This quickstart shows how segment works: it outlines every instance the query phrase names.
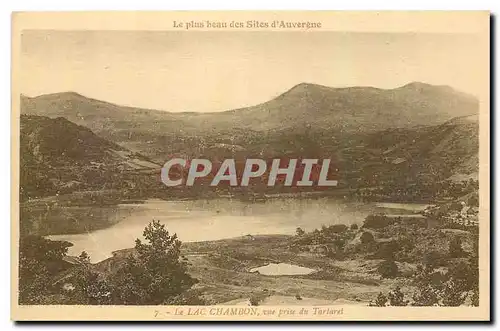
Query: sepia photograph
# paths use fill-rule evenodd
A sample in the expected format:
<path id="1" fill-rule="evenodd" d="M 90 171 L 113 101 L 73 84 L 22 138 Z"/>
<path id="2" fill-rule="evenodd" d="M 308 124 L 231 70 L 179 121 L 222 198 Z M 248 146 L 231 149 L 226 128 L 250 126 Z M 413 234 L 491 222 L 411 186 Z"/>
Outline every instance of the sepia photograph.
<path id="1" fill-rule="evenodd" d="M 13 16 L 12 172 L 12 284 L 13 320 L 63 319 L 172 320 L 489 320 L 489 180 L 489 12 L 439 13 L 400 13 L 174 12 L 134 14 L 102 13 L 20 13 Z M 455 32 L 453 21 L 464 23 Z"/>

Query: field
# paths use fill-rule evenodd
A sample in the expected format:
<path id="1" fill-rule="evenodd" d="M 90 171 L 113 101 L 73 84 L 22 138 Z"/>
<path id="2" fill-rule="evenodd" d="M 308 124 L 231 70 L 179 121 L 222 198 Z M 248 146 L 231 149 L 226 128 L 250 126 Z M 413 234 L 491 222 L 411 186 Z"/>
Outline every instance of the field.
<path id="1" fill-rule="evenodd" d="M 344 299 L 353 303 L 362 302 L 366 304 L 380 291 L 389 289 L 393 282 L 381 279 L 373 270 L 378 261 L 344 263 L 340 261 L 334 261 L 312 253 L 295 254 L 288 249 L 289 236 L 256 236 L 209 242 L 193 243 L 184 244 L 183 254 L 189 265 L 189 272 L 200 281 L 196 286 L 207 301 L 214 304 L 229 303 L 233 300 L 240 301 L 246 301 L 255 296 L 269 304 L 273 304 L 277 300 L 287 298 L 286 302 L 297 301 L 296 296 L 321 303 L 332 303 L 337 300 Z M 302 276 L 268 276 L 248 272 L 254 267 L 261 266 L 273 262 L 283 262 L 315 269 L 315 273 Z"/>

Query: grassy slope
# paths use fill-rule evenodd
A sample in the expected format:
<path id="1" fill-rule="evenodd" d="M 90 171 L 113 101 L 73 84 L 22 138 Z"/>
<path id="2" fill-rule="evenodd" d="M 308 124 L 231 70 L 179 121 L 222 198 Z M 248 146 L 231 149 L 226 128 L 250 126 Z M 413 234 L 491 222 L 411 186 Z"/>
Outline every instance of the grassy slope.
<path id="1" fill-rule="evenodd" d="M 331 303 L 336 300 L 340 299 L 367 304 L 378 292 L 391 290 L 395 280 L 382 280 L 375 270 L 380 260 L 365 261 L 361 260 L 338 261 L 310 253 L 293 253 L 287 247 L 292 236 L 280 235 L 267 235 L 265 236 L 256 236 L 251 239 L 246 237 L 204 242 L 183 243 L 181 257 L 188 262 L 188 270 L 191 275 L 200 281 L 195 287 L 201 291 L 204 298 L 208 303 L 215 304 L 228 303 L 234 300 L 236 304 L 246 300 L 253 296 L 257 296 L 272 303 L 282 297 L 294 297 L 298 294 L 302 297 Z M 315 269 L 316 273 L 303 276 L 269 276 L 248 272 L 252 268 L 272 262 L 280 262 L 298 265 Z M 99 270 L 107 271 L 121 261 L 132 250 L 128 249 L 120 251 L 112 258 L 101 262 L 96 265 Z"/>

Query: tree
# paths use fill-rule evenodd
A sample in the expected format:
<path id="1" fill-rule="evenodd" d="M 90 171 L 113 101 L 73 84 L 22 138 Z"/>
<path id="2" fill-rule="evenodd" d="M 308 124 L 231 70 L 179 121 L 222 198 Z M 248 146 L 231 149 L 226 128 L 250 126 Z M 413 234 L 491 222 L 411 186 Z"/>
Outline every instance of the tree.
<path id="1" fill-rule="evenodd" d="M 71 280 L 75 288 L 69 295 L 72 302 L 78 304 L 97 305 L 110 304 L 110 287 L 105 279 L 99 275 L 96 271 L 94 271 L 90 262 L 90 256 L 85 251 L 80 254 L 79 258 L 82 262 L 73 273 Z"/>
<path id="2" fill-rule="evenodd" d="M 350 229 L 354 231 L 358 230 L 359 227 L 358 224 L 354 223 L 352 225 L 351 223 Z"/>
<path id="3" fill-rule="evenodd" d="M 472 292 L 471 298 L 471 302 L 472 306 L 478 307 L 479 305 L 479 291 L 478 289 L 474 289 Z"/>
<path id="4" fill-rule="evenodd" d="M 177 296 L 170 299 L 165 302 L 166 305 L 198 305 L 198 306 L 210 304 L 202 298 L 198 290 L 197 290 L 190 289 L 182 293 Z"/>
<path id="5" fill-rule="evenodd" d="M 176 297 L 192 287 L 196 281 L 187 272 L 186 264 L 179 259 L 181 243 L 177 238 L 176 234 L 171 235 L 159 221 L 154 220 L 145 229 L 143 235 L 148 243 L 143 243 L 140 239 L 136 239 L 135 253 L 130 255 L 122 266 L 112 274 L 110 282 L 112 286 L 111 293 L 113 303 L 120 304 L 155 305 L 161 304 Z"/>
<path id="6" fill-rule="evenodd" d="M 360 240 L 362 244 L 369 244 L 375 241 L 373 234 L 369 232 L 363 232 L 360 237 Z"/>
<path id="7" fill-rule="evenodd" d="M 43 296 L 49 292 L 51 283 L 51 278 L 64 268 L 62 259 L 66 254 L 68 249 L 72 244 L 61 241 L 52 241 L 39 236 L 30 235 L 20 237 L 19 250 L 19 302 L 22 304 L 34 304 L 41 303 Z"/>
<path id="8" fill-rule="evenodd" d="M 333 241 L 333 245 L 334 243 L 337 252 L 343 251 L 345 247 L 346 244 L 346 240 L 342 238 L 338 238 L 334 240 Z"/>
<path id="9" fill-rule="evenodd" d="M 461 244 L 461 240 L 460 237 L 456 236 L 449 242 L 449 256 L 452 258 L 456 258 L 463 257 L 465 254 Z"/>
<path id="10" fill-rule="evenodd" d="M 423 260 L 424 265 L 431 269 L 433 269 L 443 264 L 443 257 L 441 253 L 437 251 L 433 250 L 434 251 L 429 251 L 424 253 Z"/>
<path id="11" fill-rule="evenodd" d="M 376 254 L 378 258 L 384 259 L 393 260 L 396 254 L 400 249 L 399 244 L 395 241 L 390 241 L 386 242 L 381 242 Z"/>
<path id="12" fill-rule="evenodd" d="M 85 264 L 89 264 L 90 262 L 90 257 L 86 251 L 82 251 L 78 258 L 81 262 Z"/>
<path id="13" fill-rule="evenodd" d="M 305 232 L 302 228 L 298 227 L 296 229 L 296 235 L 298 236 L 302 236 L 306 233 Z"/>
<path id="14" fill-rule="evenodd" d="M 267 293 L 263 292 L 257 292 L 255 293 L 254 293 L 250 296 L 249 301 L 252 306 L 258 306 L 268 295 Z"/>
<path id="15" fill-rule="evenodd" d="M 473 290 L 478 287 L 479 283 L 478 282 L 479 276 L 478 269 L 478 265 L 473 263 L 475 260 L 469 258 L 469 263 L 462 261 L 449 268 L 448 274 L 450 279 L 453 279 L 454 283 L 465 291 Z"/>
<path id="16" fill-rule="evenodd" d="M 439 301 L 439 295 L 436 289 L 430 285 L 426 285 L 422 287 L 419 287 L 415 293 L 414 292 L 413 298 L 414 302 L 411 304 L 414 306 L 432 306 L 436 305 Z"/>
<path id="17" fill-rule="evenodd" d="M 260 302 L 258 297 L 254 296 L 251 296 L 249 300 L 251 306 L 258 306 Z"/>
<path id="18" fill-rule="evenodd" d="M 398 276 L 399 272 L 399 270 L 397 264 L 392 260 L 384 260 L 378 267 L 378 271 L 380 275 L 384 278 L 394 278 Z"/>
<path id="19" fill-rule="evenodd" d="M 367 228 L 376 229 L 380 229 L 388 226 L 394 223 L 393 219 L 384 215 L 380 215 L 376 214 L 378 215 L 369 215 L 365 218 L 364 222 L 363 227 Z"/>
<path id="20" fill-rule="evenodd" d="M 35 259 L 30 259 L 21 255 L 19 261 L 19 304 L 35 304 L 40 303 L 40 296 L 47 292 L 47 285 L 49 282 L 50 276 L 46 268 L 42 262 Z"/>
<path id="21" fill-rule="evenodd" d="M 348 230 L 348 228 L 346 225 L 342 224 L 334 224 L 336 225 L 332 225 L 327 228 L 327 232 L 330 234 L 337 233 L 342 233 Z"/>
<path id="22" fill-rule="evenodd" d="M 456 307 L 461 305 L 464 303 L 467 296 L 467 292 L 464 292 L 464 288 L 459 284 L 452 279 L 450 279 L 445 285 L 441 295 L 442 299 L 441 306 L 447 306 Z"/>
<path id="23" fill-rule="evenodd" d="M 404 299 L 404 294 L 401 290 L 399 286 L 393 291 L 389 292 L 388 296 L 389 300 L 391 306 L 407 306 L 409 301 Z"/>
<path id="24" fill-rule="evenodd" d="M 375 306 L 381 307 L 385 307 L 388 300 L 386 296 L 381 292 L 380 292 L 377 297 L 375 301 Z"/>

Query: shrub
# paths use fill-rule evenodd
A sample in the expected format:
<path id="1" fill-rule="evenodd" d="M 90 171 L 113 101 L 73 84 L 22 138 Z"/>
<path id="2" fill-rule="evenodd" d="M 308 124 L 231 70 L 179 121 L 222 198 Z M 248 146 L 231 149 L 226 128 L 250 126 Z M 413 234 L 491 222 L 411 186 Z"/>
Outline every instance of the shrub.
<path id="1" fill-rule="evenodd" d="M 452 258 L 456 258 L 463 257 L 465 254 L 461 244 L 461 240 L 460 237 L 456 236 L 449 241 L 449 256 Z"/>
<path id="2" fill-rule="evenodd" d="M 260 301 L 257 297 L 253 296 L 249 298 L 251 299 L 249 300 L 251 305 L 254 306 L 258 306 L 260 302 Z"/>
<path id="3" fill-rule="evenodd" d="M 364 223 L 364 228 L 380 229 L 388 226 L 394 223 L 394 219 L 387 217 L 383 215 L 369 215 L 365 218 Z"/>
<path id="4" fill-rule="evenodd" d="M 398 276 L 399 272 L 399 270 L 396 263 L 392 260 L 385 260 L 378 266 L 377 270 L 382 277 L 385 278 L 394 278 Z"/>
<path id="5" fill-rule="evenodd" d="M 473 290 L 478 287 L 479 281 L 479 269 L 475 259 L 469 259 L 468 263 L 463 261 L 450 267 L 448 272 L 449 278 L 453 279 L 458 286 L 462 287 L 464 291 L 468 291 Z"/>
<path id="6" fill-rule="evenodd" d="M 169 298 L 165 303 L 165 304 L 172 305 L 207 305 L 207 302 L 201 297 L 201 293 L 199 291 L 190 289 L 172 298 Z"/>
<path id="7" fill-rule="evenodd" d="M 399 246 L 397 242 L 393 241 L 388 241 L 390 242 L 386 242 L 380 243 L 379 249 L 377 250 L 376 257 L 384 259 L 393 260 L 396 254 L 399 250 Z"/>
<path id="8" fill-rule="evenodd" d="M 445 283 L 444 288 L 442 292 L 442 301 L 441 305 L 444 306 L 458 307 L 464 303 L 467 296 L 467 292 L 464 292 L 465 288 L 453 280 L 452 279 Z"/>
<path id="9" fill-rule="evenodd" d="M 439 289 L 442 285 L 449 277 L 441 272 L 437 271 L 433 268 L 427 265 L 423 266 L 418 264 L 413 280 L 414 285 L 418 287 L 424 287 L 428 285 Z"/>
<path id="10" fill-rule="evenodd" d="M 398 236 L 398 238 L 396 239 L 400 250 L 403 250 L 410 251 L 415 248 L 415 238 L 410 235 L 406 235 L 402 236 Z"/>
<path id="11" fill-rule="evenodd" d="M 337 239 L 333 240 L 333 242 L 334 246 L 335 244 L 336 251 L 340 251 L 344 249 L 346 244 L 346 240 L 344 239 Z"/>
<path id="12" fill-rule="evenodd" d="M 253 293 L 249 300 L 251 305 L 254 306 L 258 306 L 263 299 L 264 299 L 266 295 L 260 294 Z"/>
<path id="13" fill-rule="evenodd" d="M 391 306 L 407 306 L 409 301 L 404 299 L 404 294 L 401 290 L 399 286 L 393 291 L 389 292 L 388 296 L 389 300 Z"/>
<path id="14" fill-rule="evenodd" d="M 357 230 L 358 230 L 359 227 L 358 224 L 354 223 L 352 225 L 351 223 L 350 229 L 354 231 Z"/>
<path id="15" fill-rule="evenodd" d="M 375 306 L 381 307 L 385 307 L 388 300 L 386 296 L 381 292 L 380 292 L 377 297 L 375 301 Z"/>
<path id="16" fill-rule="evenodd" d="M 375 240 L 373 234 L 369 232 L 363 232 L 361 236 L 360 235 L 360 240 L 362 244 L 367 244 L 375 242 Z"/>
<path id="17" fill-rule="evenodd" d="M 23 304 L 39 304 L 43 295 L 48 293 L 51 282 L 50 278 L 60 272 L 63 265 L 63 258 L 66 254 L 68 249 L 72 244 L 65 242 L 48 240 L 40 236 L 21 236 L 19 244 L 19 302 Z"/>
<path id="18" fill-rule="evenodd" d="M 471 302 L 472 306 L 478 307 L 479 305 L 479 293 L 478 289 L 474 289 L 476 290 L 473 290 L 471 298 Z"/>
<path id="19" fill-rule="evenodd" d="M 429 266 L 427 267 L 433 268 L 437 267 L 443 264 L 443 257 L 441 253 L 437 251 L 432 251 L 424 253 L 423 260 L 424 265 Z"/>
<path id="20" fill-rule="evenodd" d="M 425 285 L 425 286 L 417 288 L 417 291 L 414 293 L 413 298 L 414 302 L 411 304 L 414 306 L 433 306 L 437 304 L 439 300 L 439 298 L 437 290 L 433 287 L 429 285 Z"/>
<path id="21" fill-rule="evenodd" d="M 346 225 L 342 224 L 334 224 L 336 225 L 332 225 L 327 228 L 327 232 L 332 233 L 342 233 L 347 231 L 348 229 L 348 227 Z"/>

